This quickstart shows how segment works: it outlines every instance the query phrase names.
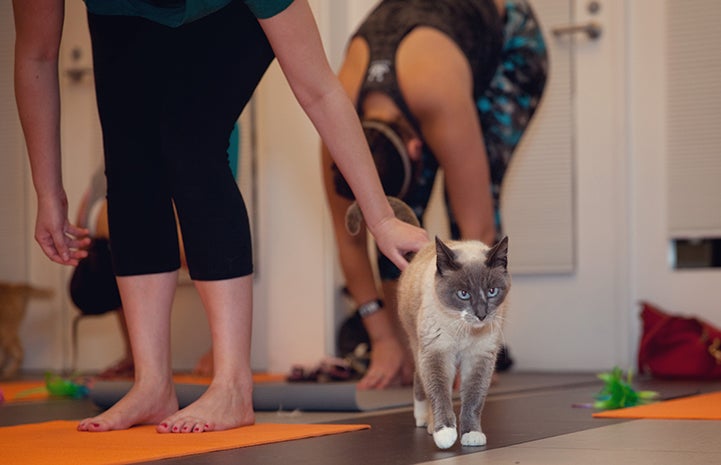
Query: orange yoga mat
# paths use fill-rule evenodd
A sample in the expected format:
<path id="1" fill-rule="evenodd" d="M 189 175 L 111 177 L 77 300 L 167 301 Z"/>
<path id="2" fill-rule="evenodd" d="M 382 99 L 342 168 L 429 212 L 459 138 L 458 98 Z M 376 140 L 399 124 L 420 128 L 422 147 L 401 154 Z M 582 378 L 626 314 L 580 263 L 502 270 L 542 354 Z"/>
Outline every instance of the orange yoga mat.
<path id="1" fill-rule="evenodd" d="M 592 417 L 599 418 L 622 418 L 645 419 L 684 419 L 707 420 L 721 420 L 721 392 L 713 392 L 715 393 L 704 394 L 678 399 L 669 400 L 640 406 L 594 413 Z"/>
<path id="2" fill-rule="evenodd" d="M 176 384 L 194 384 L 209 385 L 211 381 L 211 377 L 207 377 L 191 374 L 177 373 L 173 375 L 173 379 Z M 287 375 L 270 373 L 253 373 L 253 380 L 254 384 L 285 381 Z"/>
<path id="3" fill-rule="evenodd" d="M 43 423 L 4 427 L 0 428 L 0 455 L 4 464 L 59 465 L 67 464 L 100 465 L 111 465 L 128 464 L 251 446 L 368 429 L 369 425 L 319 424 L 261 424 L 225 431 L 194 434 L 158 434 L 153 426 L 139 426 L 127 430 L 98 433 L 77 432 L 77 421 L 53 421 Z"/>

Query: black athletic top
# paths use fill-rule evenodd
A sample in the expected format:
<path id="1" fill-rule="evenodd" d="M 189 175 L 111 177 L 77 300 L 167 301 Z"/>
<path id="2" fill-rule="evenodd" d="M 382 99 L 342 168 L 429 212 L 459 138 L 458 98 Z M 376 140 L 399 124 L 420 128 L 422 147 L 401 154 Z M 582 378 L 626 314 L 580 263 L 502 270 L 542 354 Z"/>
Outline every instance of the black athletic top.
<path id="1" fill-rule="evenodd" d="M 445 34 L 456 43 L 468 59 L 474 80 L 473 99 L 477 99 L 489 83 L 497 68 L 503 44 L 503 22 L 493 0 L 383 0 L 368 16 L 352 37 L 362 37 L 369 45 L 370 53 L 369 65 L 358 95 L 358 113 L 362 117 L 361 103 L 370 91 L 379 91 L 391 97 L 410 122 L 418 129 L 418 125 L 404 100 L 399 88 L 396 75 L 395 60 L 396 52 L 400 43 L 414 28 L 422 26 L 435 28 Z"/>

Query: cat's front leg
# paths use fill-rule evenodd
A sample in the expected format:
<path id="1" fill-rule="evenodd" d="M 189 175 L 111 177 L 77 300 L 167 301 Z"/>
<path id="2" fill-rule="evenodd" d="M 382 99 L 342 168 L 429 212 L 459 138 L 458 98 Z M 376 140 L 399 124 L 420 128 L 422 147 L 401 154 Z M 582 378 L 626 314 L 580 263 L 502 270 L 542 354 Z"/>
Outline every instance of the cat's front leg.
<path id="1" fill-rule="evenodd" d="M 462 446 L 486 446 L 487 439 L 481 428 L 481 415 L 492 377 L 495 365 L 495 357 L 484 357 L 471 362 L 461 364 L 462 373 L 461 404 L 460 420 L 461 442 Z"/>
<path id="2" fill-rule="evenodd" d="M 421 378 L 431 409 L 429 426 L 429 431 L 433 436 L 435 444 L 441 449 L 446 449 L 452 446 L 456 441 L 458 436 L 455 413 L 453 408 L 452 395 L 452 387 L 455 374 L 455 367 L 451 355 L 438 353 L 426 353 L 423 358 L 421 366 Z"/>
<path id="3" fill-rule="evenodd" d="M 414 416 L 417 427 L 426 427 L 432 423 L 432 418 L 429 418 L 430 412 L 428 408 L 428 403 L 423 385 L 418 372 L 414 373 L 414 382 L 413 386 L 414 390 Z"/>

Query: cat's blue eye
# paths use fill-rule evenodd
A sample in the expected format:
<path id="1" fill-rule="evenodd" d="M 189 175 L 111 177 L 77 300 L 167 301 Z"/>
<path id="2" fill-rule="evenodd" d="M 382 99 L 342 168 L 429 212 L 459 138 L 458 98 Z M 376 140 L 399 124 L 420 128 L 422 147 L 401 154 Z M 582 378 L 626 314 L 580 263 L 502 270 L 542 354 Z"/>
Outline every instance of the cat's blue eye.
<path id="1" fill-rule="evenodd" d="M 487 296 L 490 298 L 496 297 L 499 293 L 499 288 L 490 288 L 487 292 Z"/>
<path id="2" fill-rule="evenodd" d="M 457 296 L 462 300 L 469 300 L 471 296 L 470 293 L 464 290 L 458 290 L 456 293 Z"/>

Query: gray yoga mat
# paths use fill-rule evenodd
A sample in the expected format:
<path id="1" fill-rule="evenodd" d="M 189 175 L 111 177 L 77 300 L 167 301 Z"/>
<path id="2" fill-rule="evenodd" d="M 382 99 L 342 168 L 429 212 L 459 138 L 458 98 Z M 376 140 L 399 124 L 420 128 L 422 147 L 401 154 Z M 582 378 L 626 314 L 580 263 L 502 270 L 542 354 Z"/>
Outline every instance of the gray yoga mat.
<path id="1" fill-rule="evenodd" d="M 290 411 L 294 410 L 311 411 L 371 411 L 412 405 L 412 388 L 397 388 L 369 391 L 356 389 L 355 383 L 341 382 L 318 383 L 304 382 L 295 383 L 275 382 L 273 383 L 259 383 L 254 386 L 253 403 L 255 411 Z M 133 386 L 131 381 L 96 381 L 89 393 L 89 397 L 95 405 L 102 409 L 107 409 L 116 403 Z M 181 409 L 196 400 L 208 387 L 204 385 L 194 384 L 176 384 L 176 391 Z"/>

